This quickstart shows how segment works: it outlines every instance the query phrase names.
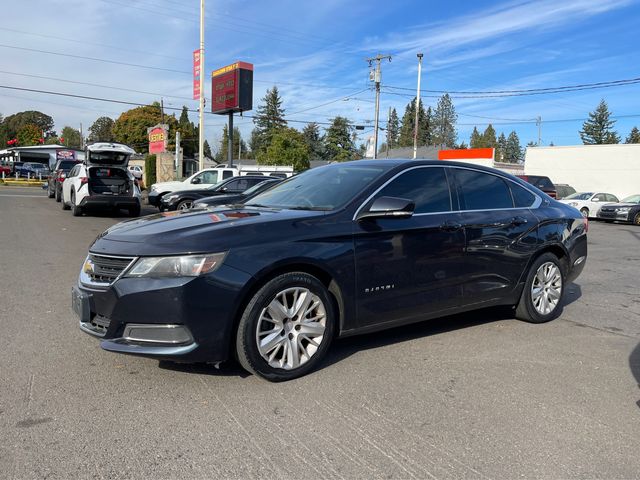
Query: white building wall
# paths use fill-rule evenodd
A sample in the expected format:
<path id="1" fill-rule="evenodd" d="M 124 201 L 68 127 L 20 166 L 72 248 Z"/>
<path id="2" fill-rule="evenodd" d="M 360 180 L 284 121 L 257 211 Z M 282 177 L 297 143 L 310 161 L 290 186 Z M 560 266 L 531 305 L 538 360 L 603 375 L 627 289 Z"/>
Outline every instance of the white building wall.
<path id="1" fill-rule="evenodd" d="M 555 183 L 563 183 L 568 184 L 575 188 L 577 192 L 586 191 L 599 191 L 613 194 L 621 198 L 634 194 L 640 193 L 640 144 L 621 144 L 617 145 L 589 145 L 546 147 L 527 147 L 525 158 L 525 173 L 529 175 L 546 175 Z"/>

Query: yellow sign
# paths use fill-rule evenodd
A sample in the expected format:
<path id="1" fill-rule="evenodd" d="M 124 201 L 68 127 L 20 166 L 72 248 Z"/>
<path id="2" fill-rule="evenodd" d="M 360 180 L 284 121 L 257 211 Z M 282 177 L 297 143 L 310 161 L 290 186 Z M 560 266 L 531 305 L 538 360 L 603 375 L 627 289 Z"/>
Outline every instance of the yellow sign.
<path id="1" fill-rule="evenodd" d="M 238 69 L 239 67 L 240 62 L 236 62 L 232 64 L 218 69 L 212 72 L 212 77 L 213 77 Z"/>
<path id="2" fill-rule="evenodd" d="M 149 136 L 149 141 L 151 142 L 155 142 L 164 141 L 165 139 L 165 137 L 164 132 L 160 132 L 156 133 L 151 133 Z"/>

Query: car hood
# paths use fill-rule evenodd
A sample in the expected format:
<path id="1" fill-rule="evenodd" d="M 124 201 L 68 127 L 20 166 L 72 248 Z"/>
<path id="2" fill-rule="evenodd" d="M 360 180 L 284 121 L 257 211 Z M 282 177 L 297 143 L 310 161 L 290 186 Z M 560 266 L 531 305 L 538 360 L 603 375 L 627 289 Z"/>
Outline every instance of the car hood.
<path id="1" fill-rule="evenodd" d="M 152 185 L 152 189 L 158 192 L 172 191 L 179 190 L 184 190 L 188 185 L 181 181 L 169 181 L 167 182 L 159 182 Z"/>
<path id="2" fill-rule="evenodd" d="M 234 194 L 229 194 L 215 195 L 207 196 L 197 200 L 194 202 L 198 205 L 206 205 L 210 202 L 216 205 L 224 205 L 229 202 L 236 202 L 239 200 L 243 200 L 245 196 L 241 193 L 236 193 Z"/>
<path id="3" fill-rule="evenodd" d="M 264 243 L 284 238 L 280 228 L 273 224 L 283 222 L 282 228 L 296 228 L 297 224 L 326 215 L 325 211 L 283 210 L 251 207 L 245 208 L 238 206 L 224 206 L 194 211 L 177 212 L 165 212 L 123 222 L 113 226 L 98 236 L 90 248 L 90 252 L 117 255 L 145 256 L 152 255 L 168 255 L 224 251 L 234 247 L 240 247 L 257 242 Z"/>

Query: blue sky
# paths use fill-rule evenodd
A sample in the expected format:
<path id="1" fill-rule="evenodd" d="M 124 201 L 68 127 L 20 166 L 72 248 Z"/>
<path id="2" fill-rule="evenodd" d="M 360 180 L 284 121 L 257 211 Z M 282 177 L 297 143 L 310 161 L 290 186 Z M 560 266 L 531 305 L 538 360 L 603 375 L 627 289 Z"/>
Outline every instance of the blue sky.
<path id="1" fill-rule="evenodd" d="M 206 72 L 239 60 L 255 63 L 254 108 L 270 86 L 278 85 L 290 125 L 301 129 L 306 121 L 326 122 L 337 114 L 368 127 L 360 140 L 371 133 L 374 114 L 374 96 L 365 59 L 379 53 L 393 55 L 392 63 L 383 63 L 381 109 L 383 127 L 389 107 L 395 107 L 400 117 L 414 93 L 396 88 L 416 88 L 418 51 L 424 53 L 422 89 L 464 91 L 540 88 L 589 83 L 640 77 L 639 25 L 640 2 L 628 0 L 569 0 L 442 2 L 406 0 L 382 1 L 303 0 L 291 1 L 206 0 Z M 198 108 L 191 98 L 191 56 L 199 41 L 198 0 L 35 0 L 4 5 L 0 39 L 3 62 L 0 68 L 0 84 L 144 103 L 163 98 L 166 106 Z M 474 125 L 483 130 L 490 121 L 498 132 L 516 130 L 523 145 L 538 138 L 535 123 L 517 123 L 542 116 L 542 144 L 565 145 L 580 143 L 578 132 L 583 120 L 604 97 L 617 120 L 616 128 L 624 140 L 634 125 L 640 126 L 640 84 L 597 90 L 588 90 L 550 95 L 497 98 L 453 98 L 458 115 L 459 140 L 467 141 Z M 0 89 L 0 113 L 5 115 L 32 108 L 53 115 L 58 132 L 66 125 L 87 127 L 101 114 L 115 118 L 129 106 Z M 206 136 L 213 148 L 219 140 L 224 117 L 206 115 Z M 151 69 L 16 49 L 18 47 L 154 67 L 173 71 Z M 235 119 L 246 140 L 253 126 L 250 119 Z M 435 106 L 436 98 L 424 97 L 425 104 Z"/>

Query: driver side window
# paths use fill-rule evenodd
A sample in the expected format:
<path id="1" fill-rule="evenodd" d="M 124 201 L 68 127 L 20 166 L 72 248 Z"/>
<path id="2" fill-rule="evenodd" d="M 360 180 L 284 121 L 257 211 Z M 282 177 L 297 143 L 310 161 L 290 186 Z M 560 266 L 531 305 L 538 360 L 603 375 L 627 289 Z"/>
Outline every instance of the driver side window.
<path id="1" fill-rule="evenodd" d="M 401 198 L 412 200 L 415 204 L 415 214 L 426 213 L 447 212 L 452 211 L 450 190 L 444 168 L 438 167 L 424 167 L 407 171 L 395 179 L 381 190 L 376 196 L 376 198 L 385 196 Z"/>

